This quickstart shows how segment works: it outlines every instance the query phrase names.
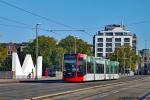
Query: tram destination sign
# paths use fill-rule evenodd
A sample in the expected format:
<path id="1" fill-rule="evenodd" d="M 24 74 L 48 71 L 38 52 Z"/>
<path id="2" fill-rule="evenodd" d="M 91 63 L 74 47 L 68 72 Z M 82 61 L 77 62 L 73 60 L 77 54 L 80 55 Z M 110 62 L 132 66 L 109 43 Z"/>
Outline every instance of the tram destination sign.
<path id="1" fill-rule="evenodd" d="M 76 54 L 64 54 L 64 59 L 67 60 L 72 59 L 76 59 Z"/>

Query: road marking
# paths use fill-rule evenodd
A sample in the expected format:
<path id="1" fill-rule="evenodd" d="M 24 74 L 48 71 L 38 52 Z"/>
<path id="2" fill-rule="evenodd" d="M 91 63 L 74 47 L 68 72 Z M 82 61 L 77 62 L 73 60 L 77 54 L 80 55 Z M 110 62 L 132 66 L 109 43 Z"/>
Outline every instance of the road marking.
<path id="1" fill-rule="evenodd" d="M 78 92 L 78 91 L 90 90 L 90 89 L 94 89 L 94 88 L 106 87 L 106 86 L 112 86 L 112 85 L 116 85 L 117 86 L 117 85 L 123 85 L 128 83 L 133 83 L 133 82 L 140 81 L 140 80 L 143 80 L 148 78 L 144 78 L 144 79 L 137 79 L 137 80 L 133 80 L 133 81 L 126 81 L 127 82 L 111 83 L 112 84 L 98 85 L 98 86 L 88 87 L 88 88 L 83 88 L 83 89 L 76 89 L 76 90 L 66 91 L 66 92 L 55 93 L 55 94 L 48 94 L 49 95 L 37 96 L 37 97 L 33 97 L 32 100 L 39 100 L 39 99 L 50 98 L 50 97 L 55 97 L 55 96 L 66 95 L 66 94 L 71 94 L 71 93 Z M 148 77 L 149 78 L 149 77 Z M 118 91 L 119 92 L 119 91 Z M 117 92 L 116 93 L 117 93 Z"/>
<path id="2" fill-rule="evenodd" d="M 125 90 L 130 88 L 123 88 L 120 90 Z"/>
<path id="3" fill-rule="evenodd" d="M 120 91 L 115 90 L 113 91 L 111 92 L 113 93 L 118 93 Z"/>
<path id="4" fill-rule="evenodd" d="M 102 98 L 109 95 L 109 93 L 102 93 L 104 94 L 100 94 L 99 97 Z"/>

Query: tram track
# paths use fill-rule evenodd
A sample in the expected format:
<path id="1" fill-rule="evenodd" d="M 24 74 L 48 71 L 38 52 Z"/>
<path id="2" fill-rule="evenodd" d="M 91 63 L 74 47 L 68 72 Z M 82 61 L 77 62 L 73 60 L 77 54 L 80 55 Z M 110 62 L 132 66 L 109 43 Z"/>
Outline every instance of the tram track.
<path id="1" fill-rule="evenodd" d="M 140 86 L 144 84 L 139 84 L 134 86 L 130 86 L 126 85 L 129 84 L 129 83 L 125 83 L 125 84 L 120 84 L 120 86 L 123 85 L 121 86 L 125 85 L 125 88 L 121 88 L 117 89 L 116 90 L 116 86 L 118 87 L 117 85 L 115 86 L 114 87 L 110 87 L 112 88 L 108 90 L 103 92 L 101 91 L 102 92 L 97 92 L 94 94 L 83 97 L 80 98 L 80 97 L 73 100 L 90 100 L 88 99 L 96 96 L 99 96 L 99 98 L 102 98 L 106 96 L 120 92 L 128 89 L 131 88 L 139 87 Z M 133 84 L 135 82 L 131 82 L 130 84 Z"/>
<path id="2" fill-rule="evenodd" d="M 65 95 L 67 95 L 79 92 L 91 90 L 91 89 L 104 88 L 111 86 L 116 86 L 132 83 L 137 82 L 143 80 L 150 79 L 150 77 L 146 77 L 138 79 L 132 81 L 130 80 L 120 82 L 110 83 L 103 85 L 98 85 L 91 87 L 79 89 L 73 90 L 62 92 L 57 93 L 53 94 L 46 95 L 34 97 L 33 96 L 32 100 L 39 100 L 49 98 L 53 98 Z M 100 93 L 93 94 L 86 97 L 77 99 L 77 100 L 82 99 L 82 100 L 92 96 L 93 95 L 94 96 L 99 94 L 103 92 L 98 92 Z M 106 91 L 106 93 L 110 92 L 110 90 L 108 91 Z M 111 91 L 115 93 L 116 92 L 118 91 Z M 105 92 L 104 93 L 105 95 Z"/>

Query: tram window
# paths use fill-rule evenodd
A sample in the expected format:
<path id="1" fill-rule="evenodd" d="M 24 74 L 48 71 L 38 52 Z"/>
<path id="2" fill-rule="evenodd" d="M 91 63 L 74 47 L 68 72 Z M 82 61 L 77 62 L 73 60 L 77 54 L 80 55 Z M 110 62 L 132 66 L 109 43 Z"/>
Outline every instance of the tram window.
<path id="1" fill-rule="evenodd" d="M 74 77 L 76 72 L 76 70 L 75 63 L 67 62 L 65 62 L 64 65 L 64 77 Z"/>
<path id="2" fill-rule="evenodd" d="M 114 66 L 114 74 L 117 73 L 116 70 L 117 72 L 116 67 L 116 66 Z"/>
<path id="3" fill-rule="evenodd" d="M 113 74 L 117 73 L 116 72 L 116 66 L 115 65 L 111 67 L 113 67 Z"/>
<path id="4" fill-rule="evenodd" d="M 92 62 L 87 62 L 87 73 L 93 73 L 94 69 L 93 64 Z"/>
<path id="5" fill-rule="evenodd" d="M 109 74 L 110 73 L 109 69 L 109 65 L 106 65 L 106 74 Z"/>
<path id="6" fill-rule="evenodd" d="M 104 72 L 104 65 L 102 64 L 96 64 L 96 73 L 100 73 L 103 74 Z"/>
<path id="7" fill-rule="evenodd" d="M 117 66 L 114 66 L 114 72 L 116 75 L 117 71 Z"/>
<path id="8" fill-rule="evenodd" d="M 111 64 L 110 69 L 110 73 L 113 74 L 113 66 Z"/>
<path id="9" fill-rule="evenodd" d="M 83 76 L 85 73 L 85 69 L 86 65 L 84 60 L 82 59 L 84 58 L 80 58 L 79 60 L 78 58 L 78 63 L 77 72 L 78 76 Z"/>
<path id="10" fill-rule="evenodd" d="M 115 66 L 115 72 L 117 75 L 118 71 L 118 66 Z"/>

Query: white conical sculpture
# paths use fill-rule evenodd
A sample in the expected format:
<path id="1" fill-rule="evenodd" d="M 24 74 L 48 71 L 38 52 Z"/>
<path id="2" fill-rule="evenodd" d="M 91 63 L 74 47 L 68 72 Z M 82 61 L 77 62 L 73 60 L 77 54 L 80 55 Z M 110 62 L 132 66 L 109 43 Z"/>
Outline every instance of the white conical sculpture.
<path id="1" fill-rule="evenodd" d="M 37 60 L 38 64 L 37 71 L 37 77 L 40 78 L 42 77 L 42 56 L 39 56 Z"/>
<path id="2" fill-rule="evenodd" d="M 30 54 L 26 55 L 25 59 L 23 63 L 22 68 L 17 54 L 18 53 L 13 53 L 12 56 L 12 71 L 15 71 L 15 74 L 17 79 L 20 78 L 28 78 L 26 77 L 30 74 L 29 73 L 33 75 L 30 77 L 34 78 L 35 76 L 35 68 L 33 63 L 32 58 Z M 39 56 L 38 59 L 37 63 L 38 62 L 37 74 L 38 78 L 42 77 L 42 56 Z"/>
<path id="3" fill-rule="evenodd" d="M 12 71 L 16 72 L 15 73 L 16 78 L 22 78 L 24 76 L 21 66 L 17 53 L 13 53 L 12 56 Z"/>
<path id="4" fill-rule="evenodd" d="M 30 72 L 30 74 L 33 73 L 33 74 L 36 72 L 32 71 L 34 72 L 31 71 L 35 69 L 34 66 L 31 56 L 32 55 L 27 54 L 23 63 L 22 68 L 24 75 L 29 75 Z M 34 75 L 34 76 L 35 76 L 36 75 Z"/>

